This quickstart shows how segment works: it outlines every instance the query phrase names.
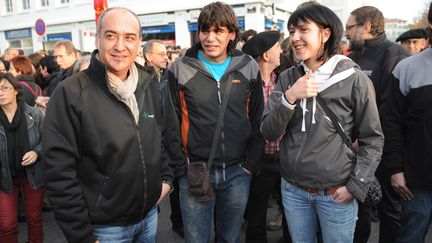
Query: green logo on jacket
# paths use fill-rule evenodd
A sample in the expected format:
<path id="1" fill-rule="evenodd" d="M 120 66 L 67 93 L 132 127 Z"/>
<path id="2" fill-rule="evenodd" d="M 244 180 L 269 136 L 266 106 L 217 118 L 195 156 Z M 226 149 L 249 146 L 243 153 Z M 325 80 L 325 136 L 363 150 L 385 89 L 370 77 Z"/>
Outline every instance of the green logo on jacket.
<path id="1" fill-rule="evenodd" d="M 154 118 L 154 114 L 151 114 L 147 112 L 143 112 L 143 118 L 145 119 L 149 119 L 149 118 L 153 119 Z"/>

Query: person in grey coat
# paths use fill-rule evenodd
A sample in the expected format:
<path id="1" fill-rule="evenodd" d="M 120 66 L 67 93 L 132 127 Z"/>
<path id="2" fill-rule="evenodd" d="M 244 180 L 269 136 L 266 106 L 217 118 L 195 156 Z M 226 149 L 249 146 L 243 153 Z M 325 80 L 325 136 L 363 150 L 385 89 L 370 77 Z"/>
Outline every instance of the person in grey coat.
<path id="1" fill-rule="evenodd" d="M 316 242 L 317 218 L 320 224 L 324 242 L 352 242 L 353 238 L 358 207 L 357 200 L 364 201 L 368 188 L 374 177 L 374 173 L 378 165 L 384 141 L 377 109 L 373 84 L 352 60 L 342 55 L 337 55 L 342 33 L 342 24 L 336 15 L 325 6 L 315 4 L 298 8 L 290 17 L 288 23 L 290 35 L 290 44 L 293 49 L 295 59 L 299 61 L 296 65 L 280 74 L 276 89 L 271 95 L 263 115 L 261 131 L 266 140 L 272 141 L 282 136 L 280 144 L 280 165 L 282 180 L 281 186 L 284 209 L 293 242 Z M 352 141 L 358 140 L 358 150 L 354 151 L 344 143 L 330 119 L 330 115 L 323 109 L 324 105 L 334 112 L 338 120 L 338 124 L 346 135 Z"/>

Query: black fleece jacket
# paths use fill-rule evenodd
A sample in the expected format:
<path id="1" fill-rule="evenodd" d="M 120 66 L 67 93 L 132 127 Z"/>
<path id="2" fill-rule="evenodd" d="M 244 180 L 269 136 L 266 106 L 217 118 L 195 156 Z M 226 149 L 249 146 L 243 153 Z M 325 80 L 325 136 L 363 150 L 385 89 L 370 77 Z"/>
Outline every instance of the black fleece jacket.
<path id="1" fill-rule="evenodd" d="M 138 125 L 128 106 L 112 95 L 107 86 L 105 66 L 95 56 L 95 50 L 88 69 L 72 76 L 59 84 L 50 100 L 43 131 L 43 142 L 46 186 L 48 196 L 54 208 L 56 220 L 69 242 L 95 242 L 96 238 L 93 234 L 93 224 L 101 225 L 124 226 L 138 223 L 155 204 L 160 196 L 163 180 L 172 181 L 172 175 L 165 149 L 162 143 L 163 125 L 159 92 L 158 87 L 150 75 L 137 65 L 139 78 L 135 94 L 140 114 Z"/>
<path id="2" fill-rule="evenodd" d="M 392 71 L 399 62 L 401 60 L 409 56 L 409 53 L 401 46 L 387 39 L 384 32 L 371 39 L 365 40 L 364 47 L 360 50 L 353 50 L 349 56 L 353 61 L 359 65 L 361 69 L 373 82 L 376 94 L 376 99 L 379 110 L 381 110 L 381 106 L 386 102 L 389 84 L 392 79 Z"/>

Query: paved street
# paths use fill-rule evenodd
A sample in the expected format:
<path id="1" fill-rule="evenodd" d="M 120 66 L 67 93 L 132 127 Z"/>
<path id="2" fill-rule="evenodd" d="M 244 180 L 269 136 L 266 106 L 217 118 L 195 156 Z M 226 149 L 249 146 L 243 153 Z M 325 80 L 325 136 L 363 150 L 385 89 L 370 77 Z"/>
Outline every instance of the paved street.
<path id="1" fill-rule="evenodd" d="M 164 200 L 161 206 L 161 211 L 159 217 L 157 243 L 172 243 L 183 242 L 183 239 L 171 230 L 171 223 L 169 219 L 170 211 L 169 200 Z M 56 225 L 53 213 L 51 212 L 49 213 L 44 213 L 43 217 L 44 223 L 44 231 L 45 243 L 63 243 L 67 242 L 58 226 Z M 279 240 L 282 235 L 282 231 L 280 230 L 278 231 L 268 231 L 268 243 L 275 243 Z M 378 243 L 378 227 L 379 227 L 377 223 L 372 223 L 372 231 L 369 243 Z M 19 226 L 19 242 L 24 243 L 26 240 L 26 226 L 22 222 Z M 277 211 L 274 207 L 269 209 L 268 216 L 271 220 Z M 426 242 L 432 242 L 432 226 L 429 230 L 427 237 Z M 244 242 L 244 235 L 242 235 L 241 240 L 242 243 Z"/>

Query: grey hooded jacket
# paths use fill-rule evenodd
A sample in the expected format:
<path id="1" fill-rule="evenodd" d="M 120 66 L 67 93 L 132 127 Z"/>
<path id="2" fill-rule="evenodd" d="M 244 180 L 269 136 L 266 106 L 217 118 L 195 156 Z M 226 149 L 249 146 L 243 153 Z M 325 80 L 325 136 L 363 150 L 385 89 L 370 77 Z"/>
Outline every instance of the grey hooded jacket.
<path id="1" fill-rule="evenodd" d="M 312 78 L 318 80 L 320 84 L 319 94 L 326 102 L 328 106 L 336 115 L 346 135 L 353 140 L 357 139 L 359 146 L 355 156 L 353 151 L 345 145 L 329 118 L 316 100 L 312 98 L 296 101 L 296 106 L 289 108 L 283 104 L 284 92 L 293 85 L 300 76 L 299 67 L 295 66 L 281 73 L 276 89 L 270 96 L 263 115 L 261 130 L 264 137 L 268 140 L 274 140 L 283 135 L 280 145 L 281 176 L 287 181 L 303 187 L 318 189 L 327 189 L 344 183 L 348 189 L 359 201 L 364 201 L 369 186 L 380 160 L 384 140 L 375 99 L 374 88 L 369 78 L 359 70 L 357 65 L 349 59 L 339 55 L 335 55 L 317 70 Z"/>

